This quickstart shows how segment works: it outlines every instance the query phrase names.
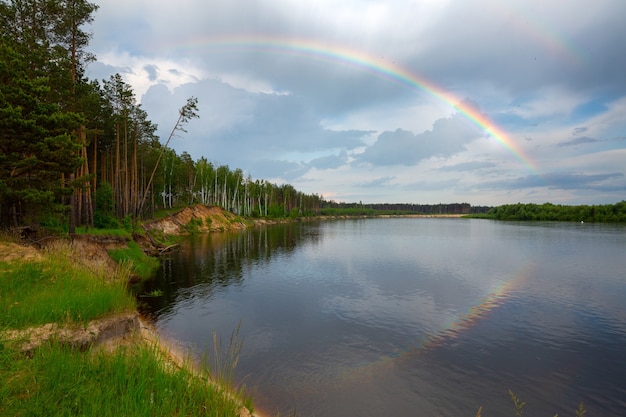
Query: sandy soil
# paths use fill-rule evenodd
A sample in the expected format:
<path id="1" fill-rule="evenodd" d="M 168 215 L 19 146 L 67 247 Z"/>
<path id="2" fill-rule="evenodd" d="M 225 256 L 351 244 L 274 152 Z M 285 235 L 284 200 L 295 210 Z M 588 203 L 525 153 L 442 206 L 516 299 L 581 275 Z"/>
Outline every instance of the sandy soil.
<path id="1" fill-rule="evenodd" d="M 16 260 L 22 260 L 29 261 L 38 260 L 42 259 L 41 252 L 34 248 L 35 247 L 21 245 L 11 242 L 0 242 L 0 261 L 10 262 Z"/>
<path id="2" fill-rule="evenodd" d="M 229 212 L 214 206 L 196 205 L 191 207 L 187 207 L 176 213 L 161 219 L 144 223 L 144 227 L 147 231 L 158 230 L 166 234 L 183 234 L 187 233 L 186 225 L 193 219 L 199 219 L 201 222 L 197 229 L 200 232 L 216 232 L 220 231 L 244 229 L 248 226 L 240 222 L 236 221 L 236 216 Z"/>

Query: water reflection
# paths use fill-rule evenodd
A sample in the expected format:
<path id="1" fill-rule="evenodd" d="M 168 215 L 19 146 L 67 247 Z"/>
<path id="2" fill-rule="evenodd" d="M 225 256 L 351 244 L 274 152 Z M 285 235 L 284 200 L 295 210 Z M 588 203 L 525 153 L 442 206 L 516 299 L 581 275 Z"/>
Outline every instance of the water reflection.
<path id="1" fill-rule="evenodd" d="M 169 313 L 176 304 L 188 298 L 198 297 L 209 300 L 213 292 L 233 286 L 243 285 L 244 271 L 270 261 L 272 256 L 277 257 L 287 256 L 305 241 L 316 245 L 320 237 L 316 231 L 314 222 L 303 230 L 286 225 L 277 225 L 238 232 L 215 233 L 192 236 L 181 246 L 180 250 L 168 254 L 162 257 L 160 270 L 154 279 L 144 283 L 139 294 L 148 294 L 153 292 L 162 293 L 160 297 L 142 297 L 140 307 L 143 314 L 156 318 Z"/>
<path id="2" fill-rule="evenodd" d="M 160 330 L 201 350 L 215 331 L 227 337 L 241 320 L 244 349 L 238 369 L 248 385 L 254 388 L 257 408 L 286 415 L 295 408 L 300 416 L 395 415 L 473 415 L 481 403 L 486 415 L 511 415 L 507 389 L 514 389 L 529 405 L 529 412 L 539 415 L 570 414 L 581 399 L 589 406 L 589 415 L 616 415 L 624 409 L 626 394 L 626 318 L 622 302 L 626 299 L 625 228 L 606 226 L 584 228 L 570 224 L 522 224 L 456 219 L 378 219 L 276 226 L 233 234 L 217 234 L 195 237 L 164 260 L 162 272 L 146 289 L 162 289 L 166 295 L 151 300 L 150 310 Z"/>

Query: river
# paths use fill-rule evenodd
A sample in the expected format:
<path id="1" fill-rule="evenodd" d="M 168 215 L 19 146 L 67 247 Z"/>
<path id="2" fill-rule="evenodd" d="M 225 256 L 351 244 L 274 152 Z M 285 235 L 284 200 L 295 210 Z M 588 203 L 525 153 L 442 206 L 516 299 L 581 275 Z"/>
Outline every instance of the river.
<path id="1" fill-rule="evenodd" d="M 260 415 L 335 416 L 472 416 L 482 407 L 482 417 L 515 415 L 508 389 L 527 403 L 524 414 L 540 416 L 573 415 L 581 400 L 589 417 L 626 415 L 626 229 L 625 225 L 527 222 L 519 223 L 457 218 L 385 218 L 296 223 L 263 227 L 236 233 L 220 233 L 191 237 L 177 252 L 167 255 L 157 276 L 144 289 L 162 291 L 162 296 L 148 298 L 143 308 L 152 316 L 159 332 L 182 342 L 196 358 L 213 349 L 213 333 L 227 341 L 240 323 L 239 338 L 243 343 L 236 378 L 248 388 Z"/>

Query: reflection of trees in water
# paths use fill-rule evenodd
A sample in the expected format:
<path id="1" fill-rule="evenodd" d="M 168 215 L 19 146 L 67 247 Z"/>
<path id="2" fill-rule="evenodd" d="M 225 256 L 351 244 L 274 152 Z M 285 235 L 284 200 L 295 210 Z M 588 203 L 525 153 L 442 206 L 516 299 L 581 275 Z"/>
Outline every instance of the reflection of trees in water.
<path id="1" fill-rule="evenodd" d="M 169 254 L 161 259 L 161 267 L 154 278 L 144 284 L 141 292 L 145 294 L 155 290 L 163 291 L 163 295 L 159 297 L 142 297 L 140 308 L 144 314 L 155 316 L 168 312 L 176 302 L 199 297 L 207 299 L 216 291 L 232 286 L 238 286 L 243 284 L 245 277 L 244 271 L 269 262 L 273 257 L 290 255 L 301 244 L 317 244 L 321 240 L 317 223 L 296 224 L 276 225 L 237 232 L 214 233 L 190 237 L 188 241 L 182 244 L 180 250 Z"/>

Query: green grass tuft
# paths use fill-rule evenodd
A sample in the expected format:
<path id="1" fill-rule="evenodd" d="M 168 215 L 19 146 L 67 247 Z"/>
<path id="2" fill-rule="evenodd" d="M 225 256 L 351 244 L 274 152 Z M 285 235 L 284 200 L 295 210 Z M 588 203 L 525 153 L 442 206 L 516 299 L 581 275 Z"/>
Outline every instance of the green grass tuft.
<path id="1" fill-rule="evenodd" d="M 87 229 L 83 226 L 81 226 L 76 228 L 76 234 L 84 234 L 98 236 L 110 236 L 126 238 L 131 239 L 133 234 L 126 229 L 122 228 L 97 228 L 91 227 Z"/>
<path id="2" fill-rule="evenodd" d="M 129 264 L 131 271 L 135 274 L 144 279 L 150 278 L 159 265 L 159 260 L 150 256 L 146 255 L 138 244 L 132 241 L 127 244 L 127 248 L 109 250 L 110 257 L 120 264 L 128 263 Z"/>
<path id="3" fill-rule="evenodd" d="M 106 276 L 105 271 L 89 270 L 73 262 L 70 255 L 58 249 L 47 254 L 40 261 L 20 262 L 0 262 L 0 327 L 22 328 L 49 323 L 83 323 L 107 314 L 133 310 L 135 306 L 135 302 L 126 289 L 126 282 L 122 280 L 113 280 Z"/>
<path id="4" fill-rule="evenodd" d="M 195 375 L 188 371 L 168 364 L 156 348 L 141 345 L 131 348 L 121 348 L 113 353 L 78 352 L 53 343 L 36 350 L 31 359 L 8 349 L 0 350 L 0 378 L 3 382 L 0 386 L 0 416 L 9 415 L 15 416 L 26 415 L 66 416 L 73 415 L 106 417 L 124 415 L 140 417 L 160 415 L 175 416 L 236 416 L 240 407 L 235 399 L 227 397 L 218 387 L 207 383 L 206 375 Z"/>

